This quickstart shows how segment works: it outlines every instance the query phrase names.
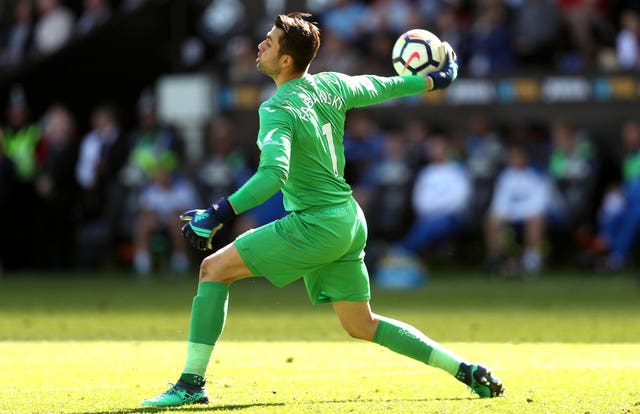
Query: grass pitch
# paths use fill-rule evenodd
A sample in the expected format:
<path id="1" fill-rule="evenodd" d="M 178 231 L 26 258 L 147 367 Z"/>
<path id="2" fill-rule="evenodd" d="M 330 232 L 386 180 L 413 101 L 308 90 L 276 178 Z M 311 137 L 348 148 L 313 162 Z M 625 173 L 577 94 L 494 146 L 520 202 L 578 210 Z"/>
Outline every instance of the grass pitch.
<path id="1" fill-rule="evenodd" d="M 11 275 L 0 282 L 0 413 L 150 413 L 173 412 L 285 413 L 618 413 L 640 413 L 640 290 L 629 274 L 618 277 L 547 274 L 533 282 L 488 281 L 474 274 L 464 278 L 454 273 L 441 275 L 424 288 L 409 292 L 374 292 L 373 310 L 410 323 L 469 359 L 486 362 L 505 383 L 509 397 L 489 400 L 478 399 L 445 373 L 400 356 L 378 346 L 349 339 L 341 329 L 329 306 L 311 306 L 300 283 L 278 290 L 259 280 L 245 280 L 232 287 L 227 327 L 215 351 L 208 377 L 210 405 L 164 410 L 139 407 L 140 401 L 167 389 L 167 381 L 176 380 L 184 362 L 189 310 L 197 282 L 160 280 L 142 284 L 115 275 Z"/>

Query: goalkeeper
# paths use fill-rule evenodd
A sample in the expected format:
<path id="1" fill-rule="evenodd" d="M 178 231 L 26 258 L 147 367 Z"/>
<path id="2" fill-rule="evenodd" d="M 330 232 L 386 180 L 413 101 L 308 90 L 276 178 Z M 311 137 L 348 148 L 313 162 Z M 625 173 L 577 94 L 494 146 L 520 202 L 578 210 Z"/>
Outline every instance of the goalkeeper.
<path id="1" fill-rule="evenodd" d="M 427 75 L 403 77 L 349 76 L 337 73 L 308 74 L 308 69 L 320 45 L 319 30 L 303 12 L 276 16 L 273 26 L 259 46 L 256 62 L 258 70 L 273 79 L 278 89 L 259 109 L 260 127 L 257 144 L 261 152 L 259 167 L 255 175 L 227 199 L 220 199 L 207 209 L 188 211 L 180 217 L 186 221 L 182 232 L 191 245 L 202 250 L 211 249 L 211 239 L 227 221 L 263 202 L 279 190 L 284 194 L 284 206 L 291 214 L 274 222 L 242 234 L 234 242 L 206 257 L 201 264 L 197 294 L 193 301 L 185 367 L 177 383 L 159 396 L 141 402 L 145 406 L 176 406 L 209 402 L 205 387 L 205 375 L 211 354 L 225 324 L 229 286 L 237 280 L 254 276 L 264 277 L 279 288 L 303 277 L 310 299 L 314 304 L 330 302 L 344 328 L 352 337 L 374 342 L 401 354 L 446 371 L 484 398 L 503 395 L 503 385 L 486 367 L 469 362 L 429 338 L 412 326 L 372 313 L 369 303 L 370 295 L 369 277 L 363 259 L 367 233 L 365 218 L 343 176 L 345 163 L 343 141 L 345 114 L 348 109 L 380 103 L 392 98 L 446 88 L 457 77 L 457 65 L 454 52 L 446 43 L 447 59 L 441 71 Z"/>

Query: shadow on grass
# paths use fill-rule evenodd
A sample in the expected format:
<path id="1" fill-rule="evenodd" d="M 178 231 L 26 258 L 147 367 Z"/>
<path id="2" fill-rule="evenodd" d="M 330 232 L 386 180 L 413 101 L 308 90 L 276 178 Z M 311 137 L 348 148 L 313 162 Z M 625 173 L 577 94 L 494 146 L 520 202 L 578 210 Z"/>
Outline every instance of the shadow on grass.
<path id="1" fill-rule="evenodd" d="M 248 409 L 256 407 L 284 407 L 285 403 L 256 403 L 252 404 L 237 404 L 221 405 L 217 406 L 213 405 L 193 405 L 182 407 L 143 407 L 127 410 L 91 411 L 72 413 L 73 414 L 141 414 L 147 413 L 152 414 L 170 410 L 174 412 L 194 413 L 201 412 L 221 412 Z M 430 398 L 408 399 L 404 398 L 392 399 L 362 399 L 358 398 L 354 399 L 330 400 L 319 400 L 299 401 L 298 404 L 342 404 L 364 402 L 364 403 L 377 402 L 384 403 L 404 401 L 405 402 L 427 402 L 436 400 L 439 401 L 465 401 L 477 398 L 473 397 L 464 398 L 460 396 L 453 398 Z"/>
<path id="2" fill-rule="evenodd" d="M 410 399 L 406 398 L 384 399 L 366 399 L 358 398 L 354 399 L 332 400 L 326 400 L 316 401 L 312 400 L 308 401 L 305 401 L 305 403 L 312 404 L 334 404 L 357 403 L 361 402 L 366 403 L 377 402 L 382 403 L 405 402 L 422 402 L 445 401 L 464 401 L 475 400 L 479 398 L 472 396 L 469 397 L 438 398 L 420 398 Z"/>
<path id="3" fill-rule="evenodd" d="M 146 413 L 151 414 L 170 410 L 173 412 L 195 413 L 200 412 L 219 412 L 238 410 L 247 409 L 255 407 L 281 407 L 285 405 L 284 403 L 257 403 L 253 404 L 237 404 L 221 405 L 217 406 L 213 405 L 193 405 L 182 407 L 144 407 L 120 410 L 116 409 L 107 411 L 88 411 L 73 413 L 74 414 L 129 414 Z"/>

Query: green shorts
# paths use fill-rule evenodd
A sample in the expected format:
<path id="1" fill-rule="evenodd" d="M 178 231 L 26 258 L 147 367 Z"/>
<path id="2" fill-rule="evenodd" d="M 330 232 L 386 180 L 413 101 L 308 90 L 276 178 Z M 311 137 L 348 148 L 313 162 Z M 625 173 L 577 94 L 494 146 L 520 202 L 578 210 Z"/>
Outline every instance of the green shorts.
<path id="1" fill-rule="evenodd" d="M 314 304 L 339 301 L 366 301 L 370 299 L 370 289 L 368 272 L 364 264 L 364 249 L 367 237 L 367 225 L 362 211 L 353 198 L 347 203 L 337 206 L 294 212 L 276 221 L 240 235 L 235 242 L 235 246 L 248 267 L 254 275 L 266 277 L 275 286 L 282 287 L 303 277 L 310 299 Z"/>

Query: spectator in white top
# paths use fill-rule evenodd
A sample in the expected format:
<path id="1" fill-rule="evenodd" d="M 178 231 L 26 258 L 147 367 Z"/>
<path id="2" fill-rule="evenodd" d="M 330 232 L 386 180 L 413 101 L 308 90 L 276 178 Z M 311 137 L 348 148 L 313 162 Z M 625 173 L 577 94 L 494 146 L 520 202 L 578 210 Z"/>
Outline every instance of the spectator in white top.
<path id="1" fill-rule="evenodd" d="M 413 188 L 412 203 L 416 218 L 405 237 L 398 242 L 381 261 L 376 271 L 376 284 L 382 288 L 404 289 L 418 286 L 426 280 L 427 274 L 420 258 L 422 251 L 455 235 L 464 227 L 468 203 L 471 192 L 471 185 L 465 169 L 462 165 L 450 159 L 450 152 L 446 137 L 439 135 L 434 135 L 425 143 L 429 164 L 419 171 Z"/>
<path id="2" fill-rule="evenodd" d="M 37 6 L 40 17 L 36 23 L 34 34 L 34 50 L 36 54 L 49 54 L 58 50 L 66 44 L 73 34 L 74 24 L 74 18 L 71 12 L 57 0 L 38 0 Z"/>
<path id="3" fill-rule="evenodd" d="M 457 162 L 449 158 L 449 147 L 445 137 L 441 135 L 435 135 L 426 142 L 430 162 L 418 174 L 413 189 L 412 203 L 416 218 L 407 235 L 400 241 L 399 245 L 408 252 L 417 255 L 425 248 L 454 235 L 462 229 L 471 192 L 470 180 L 464 167 Z"/>
<path id="4" fill-rule="evenodd" d="M 623 70 L 636 70 L 640 69 L 640 17 L 637 12 L 630 10 L 626 10 L 621 17 L 621 28 L 616 37 L 616 52 L 618 63 Z"/>
<path id="5" fill-rule="evenodd" d="M 526 274 L 534 274 L 541 270 L 543 263 L 541 252 L 541 246 L 545 232 L 545 213 L 549 204 L 549 184 L 547 179 L 529 165 L 528 156 L 524 148 L 519 145 L 511 145 L 508 151 L 508 165 L 499 175 L 496 184 L 486 223 L 486 239 L 489 256 L 487 262 L 490 271 L 495 271 L 500 269 L 509 273 L 522 271 Z M 524 231 L 524 247 L 521 262 L 514 268 L 511 262 L 505 260 L 505 242 L 503 238 L 506 226 L 513 226 Z"/>
<path id="6" fill-rule="evenodd" d="M 184 275 L 189 269 L 190 264 L 187 253 L 187 245 L 182 236 L 181 229 L 181 224 L 178 218 L 181 212 L 187 210 L 194 205 L 198 205 L 200 201 L 196 188 L 193 184 L 170 166 L 163 165 L 162 161 L 158 161 L 154 169 L 153 178 L 142 191 L 139 198 L 139 213 L 134 228 L 134 271 L 141 277 L 146 277 L 151 273 L 152 265 L 151 243 L 153 234 L 162 231 L 167 233 L 171 247 L 170 266 L 173 273 L 178 276 Z"/>

